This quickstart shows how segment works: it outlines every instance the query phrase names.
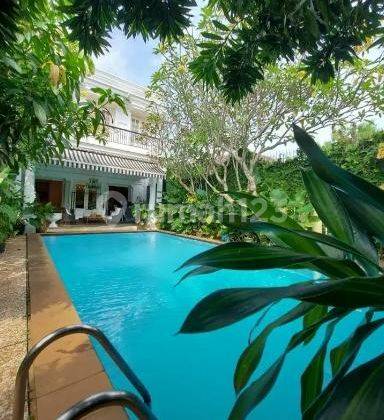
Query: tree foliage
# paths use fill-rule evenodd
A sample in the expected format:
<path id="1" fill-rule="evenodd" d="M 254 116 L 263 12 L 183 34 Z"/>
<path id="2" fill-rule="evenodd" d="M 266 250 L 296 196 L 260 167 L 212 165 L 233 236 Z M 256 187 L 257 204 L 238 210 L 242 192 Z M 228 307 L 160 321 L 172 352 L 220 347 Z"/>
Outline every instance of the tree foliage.
<path id="1" fill-rule="evenodd" d="M 54 155 L 60 155 L 64 148 L 72 140 L 79 141 L 82 137 L 92 134 L 101 139 L 103 130 L 99 130 L 104 120 L 103 109 L 107 102 L 117 102 L 124 107 L 123 101 L 109 90 L 99 91 L 99 100 L 80 100 L 80 85 L 85 76 L 94 69 L 91 59 L 79 51 L 78 44 L 68 41 L 68 33 L 63 24 L 65 16 L 54 3 L 41 0 L 37 2 L 20 1 L 18 7 L 17 38 L 5 48 L 0 48 L 0 163 L 16 169 L 38 161 L 44 162 Z"/>
<path id="2" fill-rule="evenodd" d="M 265 77 L 265 70 L 270 65 L 301 59 L 305 70 L 314 82 L 318 80 L 327 82 L 338 74 L 341 63 L 350 62 L 357 60 L 357 51 L 376 39 L 374 45 L 382 45 L 382 31 L 383 5 L 381 1 L 311 0 L 245 0 L 210 0 L 203 12 L 203 25 L 208 27 L 201 31 L 205 39 L 201 42 L 199 54 L 191 64 L 191 68 L 197 80 L 203 80 L 206 84 L 220 89 L 228 100 L 236 101 L 252 91 L 256 83 Z M 116 27 L 122 27 L 127 37 L 140 35 L 145 39 L 158 37 L 162 40 L 179 39 L 190 23 L 191 8 L 197 4 L 192 0 L 174 0 L 170 1 L 154 0 L 137 1 L 133 0 L 70 0 L 62 4 L 68 16 L 66 23 L 71 32 L 71 39 L 79 42 L 82 49 L 87 53 L 101 54 L 109 45 L 108 40 L 110 31 Z M 14 18 L 18 13 L 16 0 L 7 0 L 2 7 L 5 12 L 0 19 L 0 37 L 6 41 L 13 36 Z"/>
<path id="3" fill-rule="evenodd" d="M 140 1 L 132 0 L 71 0 L 64 10 L 70 15 L 66 23 L 71 31 L 70 38 L 79 42 L 82 49 L 88 53 L 101 54 L 105 48 L 109 46 L 108 40 L 110 31 L 114 27 L 121 27 L 127 37 L 141 35 L 145 41 L 149 38 L 157 38 L 161 40 L 176 39 L 182 35 L 183 31 L 190 23 L 190 8 L 196 5 L 194 0 L 165 1 L 159 0 L 144 0 Z"/>
<path id="4" fill-rule="evenodd" d="M 333 1 L 267 0 L 261 1 L 211 0 L 205 11 L 204 20 L 210 23 L 210 29 L 202 33 L 205 39 L 201 44 L 200 54 L 190 66 L 196 78 L 220 89 L 229 100 L 238 100 L 253 90 L 255 83 L 265 78 L 265 69 L 271 64 L 301 59 L 304 69 L 311 77 L 312 82 L 320 81 L 327 82 L 339 72 L 340 64 L 353 61 L 358 57 L 356 52 L 371 38 L 382 34 L 383 3 L 378 1 L 366 1 L 358 2 L 339 0 Z"/>

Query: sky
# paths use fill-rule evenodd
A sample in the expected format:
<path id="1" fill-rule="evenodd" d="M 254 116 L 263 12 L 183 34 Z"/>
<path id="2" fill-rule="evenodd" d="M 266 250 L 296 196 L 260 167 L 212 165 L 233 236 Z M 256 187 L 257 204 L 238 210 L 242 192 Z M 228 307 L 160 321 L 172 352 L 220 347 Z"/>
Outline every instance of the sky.
<path id="1" fill-rule="evenodd" d="M 123 33 L 119 30 L 113 30 L 110 41 L 111 47 L 108 52 L 94 60 L 97 69 L 104 70 L 112 74 L 140 85 L 147 86 L 150 82 L 152 73 L 156 71 L 160 63 L 161 58 L 153 53 L 153 48 L 157 45 L 157 41 L 150 40 L 145 43 L 141 37 L 127 39 Z"/>
<path id="2" fill-rule="evenodd" d="M 155 40 L 150 40 L 145 43 L 140 36 L 136 38 L 126 38 L 122 31 L 116 29 L 111 34 L 111 38 L 108 42 L 112 45 L 105 54 L 99 57 L 94 59 L 95 64 L 97 69 L 106 71 L 114 75 L 143 86 L 148 86 L 151 80 L 151 76 L 157 69 L 161 62 L 161 57 L 152 53 L 158 42 Z M 196 0 L 197 6 L 192 9 L 192 22 L 195 26 L 198 22 L 201 7 L 208 2 L 205 0 Z"/>

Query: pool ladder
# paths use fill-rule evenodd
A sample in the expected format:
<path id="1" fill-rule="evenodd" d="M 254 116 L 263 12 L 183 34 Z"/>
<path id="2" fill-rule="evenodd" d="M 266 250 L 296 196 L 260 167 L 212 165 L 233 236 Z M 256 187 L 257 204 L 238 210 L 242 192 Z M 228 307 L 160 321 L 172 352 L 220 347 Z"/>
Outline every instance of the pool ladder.
<path id="1" fill-rule="evenodd" d="M 68 335 L 79 334 L 85 334 L 94 337 L 102 346 L 126 377 L 140 395 L 141 399 L 131 392 L 121 391 L 107 391 L 95 394 L 75 404 L 57 418 L 57 420 L 72 420 L 80 418 L 89 413 L 102 407 L 116 405 L 128 408 L 131 411 L 141 420 L 157 420 L 150 408 L 151 404 L 151 397 L 147 389 L 121 356 L 102 331 L 92 326 L 80 324 L 61 328 L 56 330 L 43 338 L 34 346 L 30 350 L 24 358 L 17 372 L 15 384 L 15 392 L 13 410 L 13 420 L 24 420 L 25 397 L 29 370 L 33 362 L 36 358 L 44 349 L 57 340 Z"/>

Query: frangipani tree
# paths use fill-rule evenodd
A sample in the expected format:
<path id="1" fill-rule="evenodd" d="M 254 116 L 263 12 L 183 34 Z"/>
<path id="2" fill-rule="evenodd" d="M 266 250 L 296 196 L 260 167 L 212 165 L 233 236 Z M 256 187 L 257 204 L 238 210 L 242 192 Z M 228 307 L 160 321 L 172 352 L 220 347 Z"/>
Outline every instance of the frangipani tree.
<path id="1" fill-rule="evenodd" d="M 227 176 L 230 168 L 234 170 L 238 188 L 253 193 L 257 192 L 255 173 L 258 161 L 271 151 L 291 141 L 290 125 L 294 123 L 306 126 L 311 133 L 316 133 L 320 128 L 342 125 L 372 117 L 381 106 L 380 76 L 383 70 L 379 64 L 367 61 L 344 67 L 336 78 L 325 84 L 319 83 L 312 85 L 299 65 L 269 66 L 264 80 L 258 82 L 253 91 L 239 103 L 229 104 L 217 90 L 207 89 L 202 82 L 196 82 L 188 69 L 188 64 L 198 55 L 198 45 L 201 39 L 188 35 L 183 38 L 182 45 L 160 45 L 157 52 L 163 56 L 163 62 L 153 77 L 149 93 L 155 98 L 146 129 L 154 137 L 152 145 L 162 165 L 167 166 L 169 172 L 192 194 L 195 188 L 196 179 L 201 178 L 215 192 L 228 189 Z M 240 183 L 245 177 L 246 185 Z"/>

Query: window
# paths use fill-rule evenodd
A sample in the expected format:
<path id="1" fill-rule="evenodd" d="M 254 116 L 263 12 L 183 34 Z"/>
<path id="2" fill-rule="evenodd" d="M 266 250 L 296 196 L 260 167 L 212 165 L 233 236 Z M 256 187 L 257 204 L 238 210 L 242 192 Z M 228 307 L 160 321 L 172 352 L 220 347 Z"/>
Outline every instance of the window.
<path id="1" fill-rule="evenodd" d="M 139 133 L 141 130 L 141 122 L 139 119 L 132 117 L 131 124 L 131 130 L 133 131 L 131 139 L 131 143 L 134 144 L 134 145 L 139 143 L 139 135 L 135 133 Z"/>
<path id="2" fill-rule="evenodd" d="M 85 186 L 82 184 L 77 184 L 76 187 L 76 196 L 75 198 L 76 208 L 84 209 L 85 190 Z"/>
<path id="3" fill-rule="evenodd" d="M 94 210 L 96 209 L 97 191 L 96 189 L 90 189 L 88 192 L 88 209 L 90 210 Z"/>
<path id="4" fill-rule="evenodd" d="M 132 125 L 132 131 L 139 132 L 140 132 L 141 127 L 141 123 L 139 119 L 132 117 L 132 122 L 131 127 Z"/>

